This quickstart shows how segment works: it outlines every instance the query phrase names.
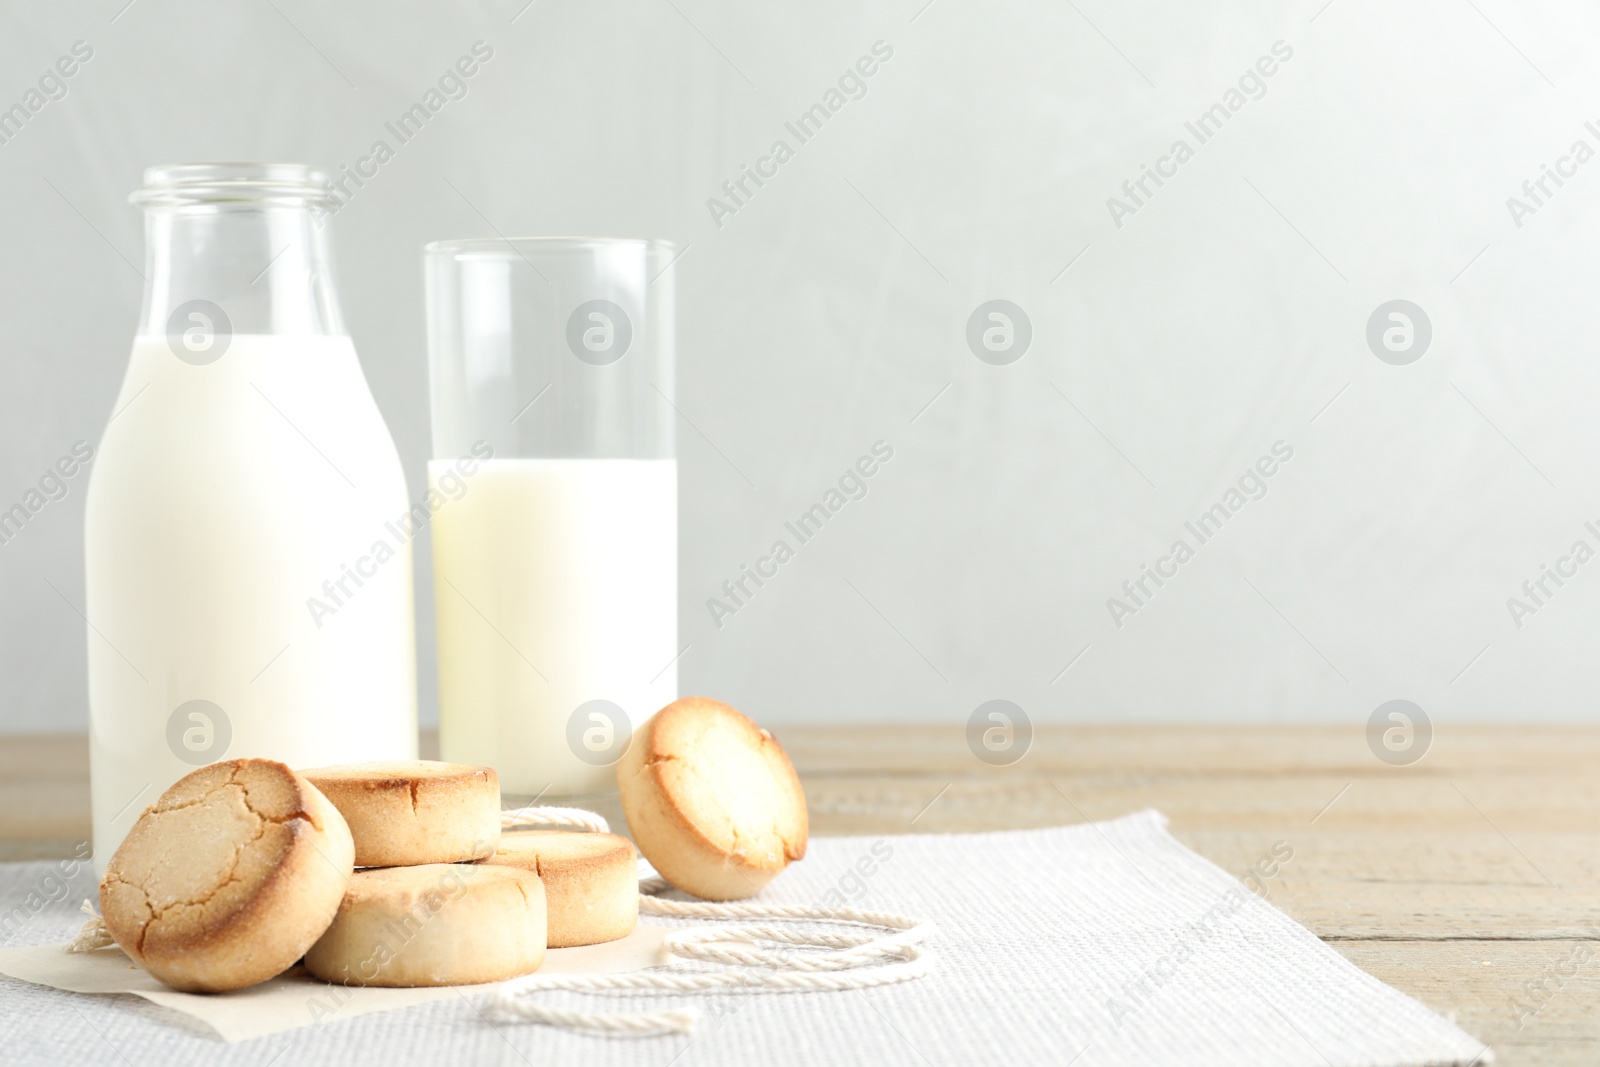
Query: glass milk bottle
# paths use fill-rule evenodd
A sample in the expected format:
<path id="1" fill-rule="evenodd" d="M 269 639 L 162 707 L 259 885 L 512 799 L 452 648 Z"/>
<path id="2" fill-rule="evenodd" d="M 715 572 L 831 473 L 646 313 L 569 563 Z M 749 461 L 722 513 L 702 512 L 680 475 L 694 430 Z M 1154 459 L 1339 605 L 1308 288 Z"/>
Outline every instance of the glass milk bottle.
<path id="1" fill-rule="evenodd" d="M 546 238 L 439 242 L 425 249 L 433 430 L 429 497 L 440 505 L 432 523 L 442 753 L 445 759 L 494 765 L 508 794 L 608 808 L 615 785 L 614 763 L 625 753 L 635 727 L 677 696 L 677 471 L 674 448 L 672 246 L 664 241 Z"/>
<path id="2" fill-rule="evenodd" d="M 86 511 L 86 577 L 94 856 L 101 870 L 135 818 L 172 782 L 200 765 L 235 757 L 270 757 L 297 767 L 417 755 L 411 547 L 415 526 L 397 453 L 340 317 L 323 219 L 324 172 L 287 163 L 156 166 L 131 200 L 146 211 L 145 300 L 128 368 L 93 466 Z"/>

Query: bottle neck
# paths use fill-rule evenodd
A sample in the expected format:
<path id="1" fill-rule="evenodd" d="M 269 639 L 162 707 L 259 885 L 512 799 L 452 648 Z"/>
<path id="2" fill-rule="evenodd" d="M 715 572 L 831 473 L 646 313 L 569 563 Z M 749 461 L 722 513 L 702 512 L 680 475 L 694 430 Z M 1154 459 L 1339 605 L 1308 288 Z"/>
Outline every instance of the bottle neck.
<path id="1" fill-rule="evenodd" d="M 236 334 L 260 334 L 342 336 L 346 334 L 336 296 L 328 234 L 312 205 L 264 200 L 146 203 L 146 289 L 139 331 L 142 336 L 180 335 L 204 318 L 208 329 Z"/>

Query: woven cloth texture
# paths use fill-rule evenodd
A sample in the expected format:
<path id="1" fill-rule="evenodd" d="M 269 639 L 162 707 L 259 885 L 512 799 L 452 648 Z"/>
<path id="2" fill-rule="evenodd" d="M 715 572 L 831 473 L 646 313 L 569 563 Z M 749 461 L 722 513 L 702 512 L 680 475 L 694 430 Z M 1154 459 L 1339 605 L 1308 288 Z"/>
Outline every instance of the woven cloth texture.
<path id="1" fill-rule="evenodd" d="M 827 993 L 718 995 L 695 998 L 705 1015 L 693 1036 L 638 1039 L 591 1037 L 530 1025 L 492 1024 L 481 1016 L 482 989 L 463 989 L 460 998 L 226 1045 L 194 1020 L 130 996 L 90 996 L 61 992 L 0 976 L 0 1058 L 9 1064 L 248 1065 L 409 1064 L 760 1065 L 859 1063 L 913 1067 L 949 1064 L 1195 1065 L 1325 1067 L 1484 1063 L 1492 1058 L 1482 1044 L 1419 1003 L 1361 971 L 1241 883 L 1170 836 L 1159 813 L 1146 812 L 1098 824 L 998 833 L 815 839 L 807 857 L 762 892 L 761 901 L 875 907 L 925 918 L 936 924 L 934 974 L 908 985 Z M 68 940 L 80 925 L 79 902 L 94 891 L 87 864 L 62 880 L 59 863 L 0 864 L 0 940 L 11 946 Z M 552 993 L 548 1002 L 573 1008 L 637 1010 L 681 1004 L 672 997 L 610 997 Z"/>

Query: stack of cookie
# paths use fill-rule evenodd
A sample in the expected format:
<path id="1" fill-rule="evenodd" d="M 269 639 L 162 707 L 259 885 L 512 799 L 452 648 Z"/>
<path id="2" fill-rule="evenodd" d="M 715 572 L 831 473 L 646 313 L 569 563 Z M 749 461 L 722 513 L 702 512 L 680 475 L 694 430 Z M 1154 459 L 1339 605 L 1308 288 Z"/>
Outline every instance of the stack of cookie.
<path id="1" fill-rule="evenodd" d="M 363 986 L 432 986 L 492 982 L 536 971 L 549 948 L 589 945 L 626 937 L 637 924 L 639 898 L 634 843 L 613 834 L 564 831 L 502 831 L 499 780 L 493 768 L 426 761 L 345 765 L 297 771 L 269 759 L 236 759 L 201 768 L 178 781 L 142 814 L 109 863 L 99 891 L 106 928 L 120 947 L 156 978 L 180 991 L 213 992 L 243 988 L 278 975 L 302 960 L 310 974 L 330 982 Z M 789 760 L 775 739 L 736 710 L 702 697 L 671 703 L 642 727 L 617 769 L 623 809 L 641 851 L 671 884 L 709 900 L 751 896 L 805 850 L 808 827 L 804 796 Z"/>
<path id="2" fill-rule="evenodd" d="M 204 767 L 180 780 L 141 816 L 110 862 L 100 890 L 105 924 L 119 945 L 151 974 L 174 988 L 190 991 L 230 991 L 272 978 L 303 958 L 307 971 L 329 982 L 366 986 L 432 986 L 496 981 L 535 971 L 549 947 L 584 946 L 627 936 L 639 913 L 633 844 L 618 835 L 559 831 L 502 833 L 499 778 L 491 768 L 425 761 L 322 767 L 297 773 L 275 760 L 239 759 Z"/>

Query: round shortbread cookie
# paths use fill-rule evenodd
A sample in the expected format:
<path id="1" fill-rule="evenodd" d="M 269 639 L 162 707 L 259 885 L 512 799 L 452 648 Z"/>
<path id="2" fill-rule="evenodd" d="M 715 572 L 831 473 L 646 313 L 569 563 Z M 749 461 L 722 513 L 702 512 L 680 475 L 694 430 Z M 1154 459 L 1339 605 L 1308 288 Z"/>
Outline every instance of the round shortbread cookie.
<path id="1" fill-rule="evenodd" d="M 500 834 L 500 794 L 498 777 L 493 768 L 422 760 L 325 766 L 301 771 L 344 815 L 355 841 L 355 862 L 360 868 L 470 861 L 491 856 Z"/>
<path id="2" fill-rule="evenodd" d="M 330 982 L 355 986 L 409 987 L 483 983 L 507 979 L 532 972 L 542 964 L 546 949 L 546 913 L 544 889 L 538 876 L 522 869 L 478 864 L 431 864 L 357 871 L 330 927 L 305 955 L 304 965 L 312 975 Z"/>
<path id="3" fill-rule="evenodd" d="M 642 726 L 618 766 L 618 784 L 625 817 L 639 850 L 665 879 L 678 888 L 710 900 L 732 900 L 753 896 L 792 860 L 804 857 L 809 827 L 804 793 L 790 761 L 778 741 L 744 715 L 717 701 L 687 696 L 662 709 Z"/>
<path id="4" fill-rule="evenodd" d="M 110 860 L 99 893 L 105 926 L 118 945 L 153 976 L 176 990 L 217 993 L 242 988 L 271 978 L 292 966 L 329 926 L 352 877 L 354 844 L 342 815 L 317 789 L 280 762 L 240 758 L 203 767 L 180 779 L 140 816 Z"/>
<path id="5" fill-rule="evenodd" d="M 627 937 L 636 926 L 638 914 L 638 870 L 634 845 L 624 837 L 603 833 L 534 830 L 503 833 L 496 851 L 485 864 L 515 867 L 536 872 L 544 883 L 548 920 L 548 947 L 555 948 L 595 944 Z"/>

